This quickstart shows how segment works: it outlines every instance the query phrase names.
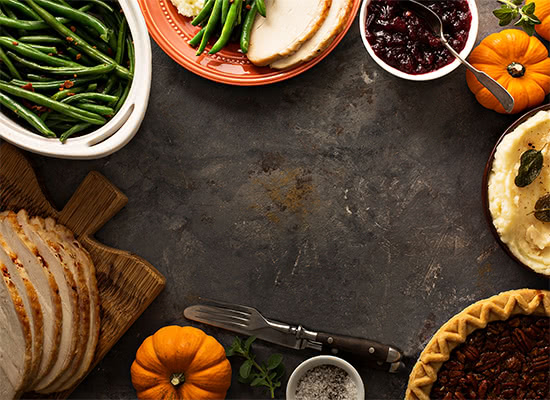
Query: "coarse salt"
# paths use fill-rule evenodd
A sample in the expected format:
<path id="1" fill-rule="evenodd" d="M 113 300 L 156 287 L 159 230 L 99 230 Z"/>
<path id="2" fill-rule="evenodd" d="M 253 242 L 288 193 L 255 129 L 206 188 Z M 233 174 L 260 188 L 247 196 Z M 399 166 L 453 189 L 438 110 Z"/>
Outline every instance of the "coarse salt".
<path id="1" fill-rule="evenodd" d="M 357 387 L 351 376 L 347 372 L 340 368 L 332 365 L 321 365 L 307 371 L 298 383 L 296 391 L 296 400 L 356 400 L 358 394 Z"/>

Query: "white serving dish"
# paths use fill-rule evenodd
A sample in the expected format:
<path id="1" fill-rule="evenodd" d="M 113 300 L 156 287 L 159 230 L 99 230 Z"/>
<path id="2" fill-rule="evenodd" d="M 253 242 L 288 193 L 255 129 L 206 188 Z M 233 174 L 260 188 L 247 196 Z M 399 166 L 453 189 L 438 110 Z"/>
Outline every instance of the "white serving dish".
<path id="1" fill-rule="evenodd" d="M 134 43 L 136 62 L 133 83 L 126 101 L 119 112 L 107 123 L 95 131 L 83 136 L 68 139 L 65 143 L 61 143 L 58 139 L 46 138 L 23 127 L 2 113 L 0 113 L 0 138 L 5 140 L 23 149 L 46 156 L 69 159 L 95 159 L 107 156 L 117 151 L 126 145 L 136 134 L 144 118 L 149 99 L 152 76 L 152 58 L 150 41 L 146 25 L 138 4 L 136 0 L 118 0 L 127 19 Z"/>
<path id="2" fill-rule="evenodd" d="M 353 380 L 357 388 L 357 400 L 364 400 L 365 398 L 364 384 L 357 370 L 348 362 L 340 358 L 332 356 L 322 356 L 313 357 L 301 363 L 293 372 L 289 379 L 286 390 L 286 400 L 295 400 L 296 398 L 295 394 L 299 382 L 306 372 L 316 367 L 323 365 L 332 365 L 341 368 L 349 374 Z"/>
<path id="3" fill-rule="evenodd" d="M 359 19 L 361 38 L 366 49 L 369 54 L 379 66 L 391 74 L 400 78 L 415 81 L 427 81 L 437 79 L 447 75 L 453 71 L 462 64 L 457 58 L 451 63 L 437 70 L 424 74 L 414 75 L 403 72 L 389 65 L 376 55 L 366 37 L 367 8 L 372 0 L 363 0 Z M 467 58 L 470 53 L 473 49 L 477 40 L 479 25 L 479 14 L 476 2 L 475 0 L 467 0 L 472 14 L 472 19 L 468 39 L 464 48 L 460 53 L 463 58 Z"/>

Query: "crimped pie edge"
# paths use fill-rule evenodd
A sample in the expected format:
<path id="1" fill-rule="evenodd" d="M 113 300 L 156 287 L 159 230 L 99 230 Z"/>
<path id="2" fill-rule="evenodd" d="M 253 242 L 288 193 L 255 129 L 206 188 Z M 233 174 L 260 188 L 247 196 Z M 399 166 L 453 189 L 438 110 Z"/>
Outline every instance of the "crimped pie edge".
<path id="1" fill-rule="evenodd" d="M 478 329 L 485 328 L 489 322 L 506 320 L 515 315 L 535 315 L 550 316 L 550 291 L 530 289 L 520 289 L 504 292 L 486 299 L 481 300 L 469 306 L 446 322 L 434 335 L 421 354 L 411 373 L 405 397 L 406 400 L 429 400 L 432 387 L 437 378 L 437 374 L 444 362 L 448 360 L 453 349 L 464 342 L 469 334 Z"/>

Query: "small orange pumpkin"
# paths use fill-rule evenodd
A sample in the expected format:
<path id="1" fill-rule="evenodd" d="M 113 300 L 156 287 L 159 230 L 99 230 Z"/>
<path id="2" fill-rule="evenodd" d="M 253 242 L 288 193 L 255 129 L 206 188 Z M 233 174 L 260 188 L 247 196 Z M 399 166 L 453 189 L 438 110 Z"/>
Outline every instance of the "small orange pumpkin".
<path id="1" fill-rule="evenodd" d="M 490 35 L 483 40 L 472 52 L 469 58 L 470 63 L 475 67 L 485 72 L 500 83 L 503 87 L 507 89 L 514 98 L 515 106 L 512 113 L 518 113 L 528 108 L 534 107 L 542 103 L 546 95 L 550 94 L 550 59 L 548 55 L 548 51 L 541 41 L 535 37 L 531 37 L 523 31 L 518 29 L 508 29 Z M 470 89 L 474 94 L 481 105 L 501 113 L 505 113 L 504 108 L 488 90 L 480 84 L 472 73 L 467 70 L 467 82 Z"/>
<path id="2" fill-rule="evenodd" d="M 527 3 L 535 3 L 535 15 L 540 19 L 541 23 L 535 27 L 538 34 L 545 39 L 550 41 L 550 0 L 528 0 Z"/>
<path id="3" fill-rule="evenodd" d="M 164 399 L 179 400 L 211 400 L 224 399 L 231 382 L 231 367 L 222 345 L 212 337 L 207 335 L 201 330 L 191 327 L 169 326 L 161 329 L 145 340 L 137 351 L 136 358 L 131 368 L 132 383 L 140 400 L 160 400 Z"/>

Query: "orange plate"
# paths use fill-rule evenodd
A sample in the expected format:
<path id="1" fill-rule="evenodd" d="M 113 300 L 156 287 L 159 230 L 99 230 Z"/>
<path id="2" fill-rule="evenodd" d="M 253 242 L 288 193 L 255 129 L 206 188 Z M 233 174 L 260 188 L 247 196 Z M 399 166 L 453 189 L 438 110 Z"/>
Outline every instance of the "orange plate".
<path id="1" fill-rule="evenodd" d="M 245 55 L 240 52 L 238 44 L 230 44 L 225 49 L 214 55 L 209 55 L 205 51 L 200 57 L 195 55 L 196 50 L 188 45 L 189 41 L 199 29 L 190 24 L 190 19 L 180 15 L 172 4 L 170 0 L 138 0 L 150 33 L 159 46 L 173 59 L 187 69 L 201 76 L 211 80 L 232 85 L 247 86 L 263 85 L 277 82 L 291 78 L 311 68 L 318 63 L 334 49 L 346 34 L 353 22 L 360 6 L 361 0 L 355 0 L 350 17 L 344 29 L 327 49 L 319 56 L 301 65 L 281 71 L 265 67 L 257 67 L 250 63 Z"/>

